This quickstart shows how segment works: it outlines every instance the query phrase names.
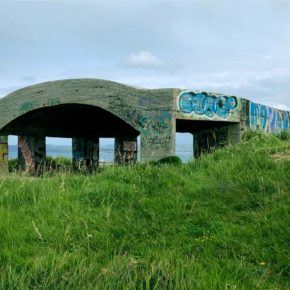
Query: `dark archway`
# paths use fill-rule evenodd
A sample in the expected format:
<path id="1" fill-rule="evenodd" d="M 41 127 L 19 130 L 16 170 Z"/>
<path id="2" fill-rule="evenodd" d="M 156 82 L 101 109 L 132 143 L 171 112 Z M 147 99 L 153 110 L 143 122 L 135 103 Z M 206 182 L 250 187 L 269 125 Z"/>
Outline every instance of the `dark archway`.
<path id="1" fill-rule="evenodd" d="M 68 103 L 32 110 L 16 118 L 10 122 L 0 130 L 0 135 L 19 135 L 19 152 L 18 156 L 22 169 L 28 169 L 35 172 L 44 166 L 38 166 L 45 163 L 46 151 L 45 137 L 61 137 L 72 138 L 72 146 L 73 162 L 75 167 L 81 165 L 90 170 L 95 168 L 99 163 L 99 137 L 115 138 L 115 162 L 120 163 L 135 162 L 137 158 L 137 136 L 141 133 L 126 122 L 107 110 L 91 105 L 72 103 Z"/>
<path id="2" fill-rule="evenodd" d="M 73 104 L 64 104 L 42 108 L 30 111 L 13 120 L 9 123 L 0 131 L 0 135 L 18 135 L 40 137 L 38 136 L 84 138 L 107 137 L 138 136 L 139 132 L 120 118 L 109 112 L 96 106 L 72 103 Z"/>
<path id="3" fill-rule="evenodd" d="M 211 121 L 199 120 L 186 120 L 176 119 L 176 132 L 185 133 L 189 133 L 193 134 L 193 157 L 196 158 L 200 157 L 200 155 L 213 152 L 216 148 L 222 148 L 227 145 L 231 143 L 238 143 L 240 136 L 239 134 L 240 130 L 240 124 L 237 122 Z"/>

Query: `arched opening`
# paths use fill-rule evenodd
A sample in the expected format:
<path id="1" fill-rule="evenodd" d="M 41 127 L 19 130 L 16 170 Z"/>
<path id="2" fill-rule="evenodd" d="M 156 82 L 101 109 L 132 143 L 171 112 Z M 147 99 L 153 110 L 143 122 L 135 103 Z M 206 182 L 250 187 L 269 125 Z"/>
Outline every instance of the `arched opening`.
<path id="1" fill-rule="evenodd" d="M 127 134 L 136 136 L 140 135 L 138 131 L 123 120 L 110 112 L 98 107 L 90 105 L 78 104 L 72 103 L 74 104 L 65 104 L 42 108 L 30 111 L 13 120 L 3 128 L 0 132 L 1 135 L 13 135 L 57 137 L 69 138 L 78 137 L 93 138 L 97 136 L 106 137 L 121 137 Z"/>
<path id="2" fill-rule="evenodd" d="M 112 113 L 99 107 L 90 105 L 78 104 L 72 104 L 65 104 L 42 108 L 30 111 L 13 120 L 9 123 L 0 131 L 0 135 L 14 135 L 18 136 L 18 157 L 25 168 L 30 167 L 37 167 L 46 157 L 46 151 L 50 152 L 51 148 L 48 149 L 47 137 L 72 138 L 72 156 L 74 162 L 82 162 L 83 166 L 96 167 L 99 163 L 99 138 L 114 138 L 115 146 L 114 156 L 112 161 L 119 163 L 135 162 L 137 159 L 137 137 L 140 133 L 129 124 Z"/>
<path id="3" fill-rule="evenodd" d="M 181 133 L 189 133 L 193 135 L 192 143 L 193 149 L 193 158 L 197 158 L 204 154 L 210 153 L 218 148 L 222 148 L 230 143 L 236 143 L 240 136 L 239 133 L 239 122 L 210 121 L 212 120 L 204 121 L 206 120 L 190 120 L 176 119 L 176 132 Z"/>

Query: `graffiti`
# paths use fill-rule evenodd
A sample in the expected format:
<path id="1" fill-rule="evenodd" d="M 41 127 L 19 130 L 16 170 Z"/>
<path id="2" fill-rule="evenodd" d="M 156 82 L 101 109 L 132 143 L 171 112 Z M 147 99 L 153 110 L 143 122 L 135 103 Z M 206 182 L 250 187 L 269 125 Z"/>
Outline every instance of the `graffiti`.
<path id="1" fill-rule="evenodd" d="M 120 97 L 116 96 L 111 98 L 109 102 L 109 110 L 116 113 L 119 117 L 126 121 L 138 130 L 141 134 L 141 148 L 143 148 L 142 153 L 144 155 L 151 155 L 153 150 L 154 154 L 159 154 L 171 146 L 172 142 L 172 136 L 171 132 L 172 128 L 172 118 L 173 112 L 169 110 L 162 110 L 158 109 L 150 110 L 146 110 L 134 107 L 132 104 L 125 103 Z M 148 99 L 141 104 L 145 104 L 152 105 L 149 100 L 153 100 L 153 105 L 157 105 L 158 102 L 161 102 L 148 97 Z"/>
<path id="2" fill-rule="evenodd" d="M 146 108 L 153 105 L 158 106 L 162 105 L 162 99 L 156 97 L 154 98 L 150 97 L 152 98 L 142 97 L 144 98 L 140 98 L 138 103 L 139 105 L 140 106 L 141 106 Z"/>
<path id="3" fill-rule="evenodd" d="M 48 106 L 52 106 L 60 104 L 60 102 L 59 98 L 52 98 L 48 100 L 47 104 Z"/>
<path id="4" fill-rule="evenodd" d="M 115 112 L 125 120 L 137 128 L 139 128 L 140 132 L 145 136 L 149 138 L 151 134 L 152 135 L 156 136 L 164 133 L 164 130 L 168 129 L 170 126 L 172 115 L 169 111 L 145 111 L 137 110 L 131 106 L 123 102 L 121 98 L 115 97 L 109 104 L 109 109 L 114 112 Z"/>
<path id="5" fill-rule="evenodd" d="M 21 170 L 26 170 L 32 173 L 33 172 L 39 174 L 41 174 L 45 164 L 45 137 L 31 137 L 19 136 L 18 143 L 19 157 L 20 161 L 19 165 Z"/>
<path id="6" fill-rule="evenodd" d="M 233 96 L 221 96 L 209 95 L 206 93 L 182 92 L 178 97 L 178 107 L 181 112 L 185 114 L 191 115 L 195 115 L 204 116 L 210 119 L 217 117 L 221 119 L 228 119 L 233 111 L 237 108 L 238 104 L 237 98 Z"/>
<path id="7" fill-rule="evenodd" d="M 25 163 L 25 164 L 28 168 L 29 169 L 34 168 L 35 164 L 34 157 L 33 159 L 33 154 L 30 149 L 27 141 L 25 136 L 19 136 L 18 142 L 18 146 Z"/>
<path id="8" fill-rule="evenodd" d="M 135 162 L 137 157 L 137 153 L 136 155 L 137 149 L 137 142 L 135 141 L 122 141 L 117 139 L 115 145 L 115 159 L 117 163 L 130 164 Z"/>
<path id="9" fill-rule="evenodd" d="M 136 128 L 140 126 L 140 122 L 142 121 L 142 113 L 139 111 L 135 109 L 130 105 L 126 104 L 120 97 L 112 97 L 112 98 L 109 102 L 109 110 L 116 113 L 119 116 L 125 121 L 127 122 Z"/>
<path id="10" fill-rule="evenodd" d="M 25 113 L 30 111 L 37 107 L 37 103 L 34 101 L 27 101 L 29 102 L 22 103 L 19 108 L 19 110 L 21 113 Z M 59 105 L 61 103 L 59 98 L 51 98 L 49 99 L 48 99 L 47 103 L 44 103 L 43 106 L 47 105 L 48 106 L 52 106 Z"/>
<path id="11" fill-rule="evenodd" d="M 22 103 L 19 109 L 22 113 L 28 112 L 28 111 L 32 110 L 35 105 L 36 104 L 32 101 L 27 102 L 23 103 Z"/>
<path id="12" fill-rule="evenodd" d="M 261 130 L 267 132 L 278 132 L 289 129 L 289 119 L 288 112 L 279 110 L 252 102 L 250 102 L 250 128 L 253 130 Z"/>
<path id="13" fill-rule="evenodd" d="M 154 132 L 154 135 L 160 135 L 164 129 L 167 129 L 170 125 L 171 119 L 171 115 L 169 111 L 157 111 L 155 112 L 147 112 L 142 115 L 139 121 L 140 127 L 141 127 L 141 131 L 145 136 L 149 136 L 149 134 Z"/>

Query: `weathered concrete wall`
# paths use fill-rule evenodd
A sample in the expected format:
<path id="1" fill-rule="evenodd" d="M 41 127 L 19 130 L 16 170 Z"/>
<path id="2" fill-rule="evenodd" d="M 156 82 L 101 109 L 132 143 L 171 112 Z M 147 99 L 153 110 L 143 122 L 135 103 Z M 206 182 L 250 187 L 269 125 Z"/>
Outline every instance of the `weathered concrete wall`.
<path id="1" fill-rule="evenodd" d="M 0 174 L 3 174 L 8 173 L 8 136 L 0 136 Z"/>
<path id="2" fill-rule="evenodd" d="M 172 109 L 174 100 L 173 97 L 173 89 L 167 89 L 165 90 L 140 90 L 143 92 L 136 104 L 126 104 L 123 99 L 117 97 L 112 100 L 109 108 L 111 112 L 117 113 L 122 119 L 130 121 L 133 126 L 139 130 L 141 138 L 141 160 L 145 161 L 148 160 L 155 160 L 175 153 L 175 122 L 174 113 Z"/>
<path id="3" fill-rule="evenodd" d="M 250 101 L 245 99 L 241 99 L 241 104 L 240 121 L 240 130 L 241 137 L 242 139 L 243 134 L 249 130 L 250 130 L 250 126 L 249 119 L 250 121 L 249 115 L 249 109 Z"/>

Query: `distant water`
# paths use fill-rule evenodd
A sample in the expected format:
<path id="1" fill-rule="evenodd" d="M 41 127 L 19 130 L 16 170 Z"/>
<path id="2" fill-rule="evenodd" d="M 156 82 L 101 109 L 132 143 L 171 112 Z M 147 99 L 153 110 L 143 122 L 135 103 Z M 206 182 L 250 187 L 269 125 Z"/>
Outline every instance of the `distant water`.
<path id="1" fill-rule="evenodd" d="M 47 156 L 57 157 L 64 156 L 62 157 L 72 158 L 72 149 L 70 146 L 58 145 L 53 145 L 47 144 Z M 187 144 L 177 145 L 176 155 L 180 157 L 184 163 L 185 162 L 192 160 L 192 152 L 190 146 Z M 112 162 L 114 159 L 114 149 L 113 145 L 107 145 L 103 147 L 102 147 L 100 151 L 100 160 L 103 161 L 107 161 Z M 9 147 L 9 152 L 8 156 L 10 160 L 17 157 L 17 147 L 16 145 L 12 145 L 10 146 Z M 140 160 L 140 152 L 138 152 L 138 154 L 137 159 Z"/>

